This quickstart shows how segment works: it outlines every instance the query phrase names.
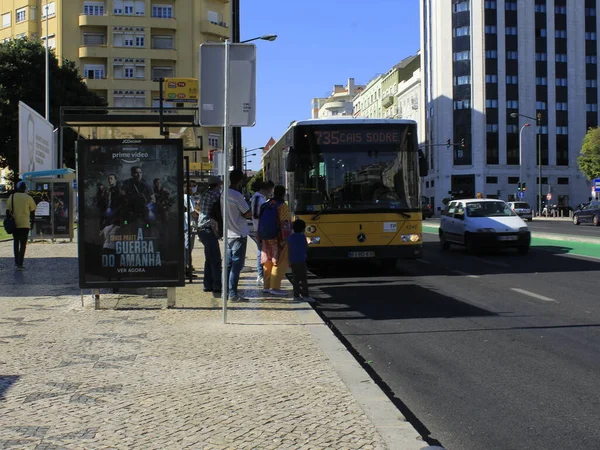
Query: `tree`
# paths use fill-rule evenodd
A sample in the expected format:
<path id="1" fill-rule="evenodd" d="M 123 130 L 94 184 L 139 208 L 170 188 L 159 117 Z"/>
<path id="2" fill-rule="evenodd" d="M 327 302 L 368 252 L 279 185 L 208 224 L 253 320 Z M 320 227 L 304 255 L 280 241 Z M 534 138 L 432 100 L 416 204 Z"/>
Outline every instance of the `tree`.
<path id="1" fill-rule="evenodd" d="M 596 127 L 597 128 L 590 128 L 583 140 L 578 161 L 579 168 L 584 175 L 590 180 L 600 177 L 600 128 Z"/>
<path id="2" fill-rule="evenodd" d="M 21 39 L 14 39 L 0 44 L 0 167 L 8 167 L 18 172 L 18 104 L 21 100 L 44 117 L 45 114 L 45 47 L 39 40 Z M 61 66 L 53 50 L 49 53 L 50 91 L 50 121 L 56 129 L 60 124 L 60 106 L 107 106 L 104 100 L 89 90 L 83 80 L 75 63 L 64 58 Z M 71 129 L 64 129 L 64 150 L 63 161 L 70 167 L 74 167 L 74 142 L 76 135 Z"/>
<path id="3" fill-rule="evenodd" d="M 253 177 L 251 177 L 248 181 L 246 187 L 248 193 L 253 193 L 259 190 L 258 185 L 258 183 L 263 181 L 263 172 L 261 168 Z"/>

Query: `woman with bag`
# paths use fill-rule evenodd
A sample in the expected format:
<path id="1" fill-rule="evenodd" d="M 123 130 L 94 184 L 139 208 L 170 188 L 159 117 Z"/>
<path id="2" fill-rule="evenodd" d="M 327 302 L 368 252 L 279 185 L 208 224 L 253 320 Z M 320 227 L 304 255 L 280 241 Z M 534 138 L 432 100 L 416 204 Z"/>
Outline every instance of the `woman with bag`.
<path id="1" fill-rule="evenodd" d="M 19 181 L 16 186 L 16 191 L 9 197 L 7 204 L 7 211 L 14 218 L 15 226 L 13 234 L 15 265 L 17 270 L 21 271 L 25 270 L 23 265 L 28 235 L 34 218 L 34 214 L 37 206 L 33 198 L 26 193 L 26 183 L 23 181 Z"/>

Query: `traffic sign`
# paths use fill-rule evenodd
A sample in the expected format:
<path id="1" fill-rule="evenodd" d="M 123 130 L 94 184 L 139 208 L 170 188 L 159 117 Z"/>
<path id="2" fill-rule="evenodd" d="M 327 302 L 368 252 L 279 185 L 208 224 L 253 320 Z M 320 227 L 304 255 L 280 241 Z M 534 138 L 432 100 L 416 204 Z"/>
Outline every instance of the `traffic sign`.
<path id="1" fill-rule="evenodd" d="M 524 199 L 525 195 L 525 193 L 521 191 L 519 193 L 518 191 L 518 196 L 520 199 Z"/>
<path id="2" fill-rule="evenodd" d="M 550 193 L 548 193 L 546 197 L 546 198 L 548 201 L 552 200 L 552 194 Z"/>
<path id="3" fill-rule="evenodd" d="M 593 185 L 596 191 L 600 191 L 600 178 L 597 178 L 593 180 Z"/>

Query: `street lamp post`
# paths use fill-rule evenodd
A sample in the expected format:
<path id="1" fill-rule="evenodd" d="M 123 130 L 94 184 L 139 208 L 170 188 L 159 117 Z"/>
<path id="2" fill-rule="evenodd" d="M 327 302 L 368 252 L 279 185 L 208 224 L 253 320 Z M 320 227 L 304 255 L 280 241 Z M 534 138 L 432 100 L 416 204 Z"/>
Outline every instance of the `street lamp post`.
<path id="1" fill-rule="evenodd" d="M 273 34 L 269 34 L 265 35 L 242 41 L 239 43 L 246 43 L 258 40 L 264 40 L 269 41 L 271 42 L 276 40 L 278 36 Z"/>
<path id="2" fill-rule="evenodd" d="M 542 115 L 539 111 L 536 116 L 537 117 L 533 117 L 515 112 L 516 113 L 511 113 L 511 117 L 515 118 L 521 116 L 531 120 L 536 120 L 537 125 L 538 145 L 538 214 L 541 218 L 542 204 L 542 163 L 541 140 L 541 121 Z"/>
<path id="3" fill-rule="evenodd" d="M 532 124 L 528 123 L 525 123 L 521 128 L 519 134 L 519 155 L 520 169 L 519 182 L 522 188 L 524 179 L 523 174 L 523 169 L 524 165 L 522 147 L 522 133 L 525 128 L 530 126 Z"/>

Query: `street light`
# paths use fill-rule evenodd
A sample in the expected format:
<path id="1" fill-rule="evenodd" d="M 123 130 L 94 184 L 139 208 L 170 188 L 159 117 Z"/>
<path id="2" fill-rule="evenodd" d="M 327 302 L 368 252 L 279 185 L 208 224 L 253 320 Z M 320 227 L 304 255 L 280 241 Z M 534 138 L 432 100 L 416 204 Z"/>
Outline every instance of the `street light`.
<path id="1" fill-rule="evenodd" d="M 258 154 L 256 153 L 249 153 L 258 150 L 262 150 L 266 147 L 256 147 L 258 148 L 248 149 L 244 149 L 244 158 L 243 156 L 244 170 L 245 175 L 247 178 L 247 164 L 251 162 L 253 161 L 249 161 L 246 159 L 250 156 L 255 156 Z"/>
<path id="2" fill-rule="evenodd" d="M 519 183 L 522 187 L 524 182 L 523 175 L 523 170 L 524 164 L 522 150 L 522 133 L 525 128 L 531 126 L 531 124 L 529 123 L 525 123 L 521 128 L 519 134 L 519 156 L 520 168 Z"/>
<path id="3" fill-rule="evenodd" d="M 274 34 L 267 34 L 265 35 L 242 41 L 239 43 L 246 43 L 258 40 L 264 40 L 269 41 L 271 42 L 276 40 L 278 36 Z"/>
<path id="4" fill-rule="evenodd" d="M 542 204 L 542 165 L 541 142 L 541 119 L 542 115 L 541 113 L 537 113 L 536 117 L 534 117 L 514 112 L 510 116 L 514 118 L 521 116 L 531 120 L 536 120 L 537 125 L 538 143 L 538 214 L 541 218 Z"/>

